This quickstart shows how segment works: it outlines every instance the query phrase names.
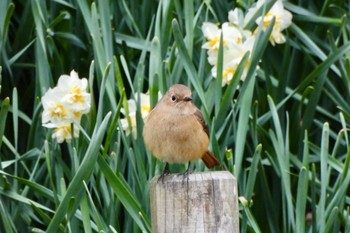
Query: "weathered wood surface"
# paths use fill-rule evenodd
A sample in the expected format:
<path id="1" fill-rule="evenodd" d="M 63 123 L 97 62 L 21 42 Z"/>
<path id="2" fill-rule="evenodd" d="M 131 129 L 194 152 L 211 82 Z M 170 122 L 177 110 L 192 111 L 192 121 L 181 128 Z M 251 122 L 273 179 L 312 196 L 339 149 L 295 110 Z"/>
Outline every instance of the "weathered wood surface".
<path id="1" fill-rule="evenodd" d="M 178 174 L 172 174 L 165 177 L 163 182 L 156 177 L 152 179 L 150 188 L 151 196 L 151 207 L 152 229 L 153 233 L 177 232 L 186 233 L 212 233 L 216 232 L 225 233 L 239 233 L 239 214 L 237 185 L 235 177 L 230 173 L 226 171 L 216 171 L 212 172 L 194 173 L 189 175 L 188 180 L 183 178 L 183 176 Z"/>

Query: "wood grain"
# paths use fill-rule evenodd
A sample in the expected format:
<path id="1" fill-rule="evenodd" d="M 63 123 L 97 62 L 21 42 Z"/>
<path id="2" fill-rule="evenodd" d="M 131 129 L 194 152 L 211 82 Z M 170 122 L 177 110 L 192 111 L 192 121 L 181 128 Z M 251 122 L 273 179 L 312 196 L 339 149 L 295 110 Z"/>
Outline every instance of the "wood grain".
<path id="1" fill-rule="evenodd" d="M 152 179 L 150 188 L 151 196 L 151 206 L 152 228 L 152 233 L 178 232 L 205 233 L 224 232 L 239 233 L 239 220 L 238 197 L 237 186 L 235 177 L 230 173 L 226 171 L 195 173 L 189 175 L 188 180 L 183 178 L 183 176 L 178 174 L 172 174 L 165 177 L 163 182 L 156 177 Z"/>

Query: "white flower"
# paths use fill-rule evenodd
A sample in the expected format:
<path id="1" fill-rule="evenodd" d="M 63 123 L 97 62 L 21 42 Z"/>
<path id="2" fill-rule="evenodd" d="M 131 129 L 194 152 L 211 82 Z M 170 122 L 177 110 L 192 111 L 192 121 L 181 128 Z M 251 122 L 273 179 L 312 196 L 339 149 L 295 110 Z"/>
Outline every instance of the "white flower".
<path id="1" fill-rule="evenodd" d="M 230 44 L 240 43 L 242 40 L 242 36 L 240 31 L 235 27 L 231 25 L 227 22 L 222 24 L 221 29 L 216 25 L 212 23 L 208 22 L 204 22 L 202 26 L 202 31 L 207 40 L 207 42 L 203 44 L 202 48 L 207 49 L 217 50 L 219 49 L 221 34 L 222 32 L 223 38 L 223 46 L 226 46 Z"/>
<path id="2" fill-rule="evenodd" d="M 234 8 L 236 9 L 229 11 L 228 18 L 230 23 L 231 23 L 238 26 L 240 25 L 239 15 L 239 11 L 238 8 Z"/>
<path id="3" fill-rule="evenodd" d="M 126 118 L 122 119 L 121 120 L 122 127 L 123 129 L 126 133 L 128 136 L 135 128 L 136 130 L 136 111 L 137 109 L 135 100 L 131 99 L 130 99 L 127 101 L 128 105 L 127 110 L 128 108 L 128 115 L 125 109 L 123 107 L 121 110 L 122 113 L 127 116 Z M 128 120 L 128 118 L 130 121 L 130 126 Z M 141 98 L 142 100 L 142 97 Z"/>
<path id="4" fill-rule="evenodd" d="M 242 29 L 242 24 L 243 18 L 240 14 L 242 13 L 236 9 L 229 12 L 229 22 L 222 23 L 221 29 L 216 25 L 208 22 L 204 22 L 202 26 L 202 31 L 207 40 L 207 42 L 203 44 L 202 48 L 207 49 L 208 59 L 209 64 L 213 66 L 211 72 L 213 77 L 216 78 L 217 76 L 217 71 L 218 51 L 221 33 L 223 37 L 223 61 L 222 82 L 222 86 L 229 84 L 232 79 L 235 72 L 245 53 L 249 51 L 251 52 L 254 44 L 255 38 L 250 31 Z M 244 67 L 244 71 L 240 79 L 244 80 L 246 76 L 247 70 L 249 66 L 249 58 Z"/>
<path id="5" fill-rule="evenodd" d="M 207 42 L 202 45 L 202 48 L 209 49 L 218 49 L 221 35 L 221 29 L 215 24 L 208 22 L 204 22 L 202 26 L 202 31 L 204 36 L 207 40 Z"/>
<path id="6" fill-rule="evenodd" d="M 248 51 L 252 51 L 255 40 L 255 37 L 248 37 L 243 43 L 230 46 L 223 50 L 223 61 L 222 82 L 222 86 L 229 84 L 232 79 L 235 72 L 243 57 Z M 208 61 L 217 61 L 218 54 L 212 51 L 208 53 Z M 239 79 L 244 80 L 246 76 L 250 61 L 250 57 L 244 66 L 244 70 L 242 75 Z M 211 71 L 213 77 L 217 77 L 217 64 L 214 65 Z"/>
<path id="7" fill-rule="evenodd" d="M 275 23 L 273 27 L 272 32 L 269 39 L 272 45 L 284 43 L 286 39 L 282 33 L 282 31 L 290 26 L 292 22 L 292 15 L 289 11 L 285 10 L 283 4 L 282 0 L 277 0 L 270 10 L 269 11 L 265 16 L 261 16 L 256 19 L 256 23 L 259 25 L 262 24 L 263 29 L 266 29 L 269 24 L 275 16 Z M 246 16 L 248 20 L 259 8 L 265 4 L 265 0 L 258 0 L 258 1 L 254 7 L 250 8 Z"/>
<path id="8" fill-rule="evenodd" d="M 60 75 L 57 86 L 52 89 L 51 88 L 46 92 L 42 98 L 43 109 L 44 109 L 42 116 L 42 123 L 44 127 L 51 128 L 55 128 L 54 132 L 52 136 L 54 138 L 60 143 L 65 140 L 69 141 L 72 137 L 71 130 L 71 123 L 79 123 L 82 115 L 90 111 L 91 105 L 91 97 L 89 93 L 87 93 L 87 81 L 85 78 L 79 79 L 78 75 L 74 70 L 70 72 L 70 76 L 66 75 Z M 73 136 L 78 138 L 79 132 L 78 127 L 75 127 Z"/>
<path id="9" fill-rule="evenodd" d="M 91 98 L 89 93 L 87 93 L 87 85 L 88 83 L 86 78 L 79 79 L 78 75 L 73 69 L 70 74 L 70 76 L 66 75 L 61 75 L 58 81 L 57 87 L 63 92 L 65 92 L 65 96 L 63 97 L 62 101 L 68 104 L 73 112 L 82 114 L 86 113 L 90 111 L 90 107 Z"/>
<path id="10" fill-rule="evenodd" d="M 44 110 L 42 116 L 42 123 L 45 124 L 49 122 L 55 123 L 69 121 L 73 116 L 74 115 L 70 112 L 68 107 L 62 100 L 65 93 L 61 91 L 56 87 L 52 89 L 51 88 L 46 92 L 42 98 L 42 102 Z"/>
<path id="11" fill-rule="evenodd" d="M 61 143 L 65 141 L 70 142 L 72 138 L 72 136 L 76 138 L 79 136 L 79 129 L 77 126 L 73 126 L 74 130 L 73 136 L 72 134 L 71 123 L 68 123 L 56 124 L 49 123 L 45 125 L 48 128 L 54 128 L 54 132 L 51 137 L 56 139 L 58 143 Z"/>
<path id="12" fill-rule="evenodd" d="M 141 116 L 143 120 L 147 117 L 151 110 L 150 103 L 150 97 L 148 94 L 140 93 L 136 93 L 135 96 L 135 101 L 134 99 L 130 99 L 127 101 L 128 105 L 127 110 L 123 108 L 121 110 L 122 113 L 127 116 L 126 118 L 122 119 L 121 120 L 122 127 L 123 129 L 126 133 L 128 136 L 132 131 L 132 133 L 136 133 L 136 118 L 137 104 L 139 96 L 140 96 L 140 106 Z M 128 119 L 130 120 L 130 125 L 128 120 Z"/>

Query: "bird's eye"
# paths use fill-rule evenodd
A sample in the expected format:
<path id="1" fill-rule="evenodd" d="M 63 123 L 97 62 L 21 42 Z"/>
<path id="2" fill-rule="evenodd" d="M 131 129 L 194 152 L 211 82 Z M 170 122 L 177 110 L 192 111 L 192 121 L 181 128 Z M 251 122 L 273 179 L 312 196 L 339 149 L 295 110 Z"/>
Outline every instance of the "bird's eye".
<path id="1" fill-rule="evenodd" d="M 171 98 L 171 99 L 174 103 L 176 100 L 176 96 L 172 95 Z"/>

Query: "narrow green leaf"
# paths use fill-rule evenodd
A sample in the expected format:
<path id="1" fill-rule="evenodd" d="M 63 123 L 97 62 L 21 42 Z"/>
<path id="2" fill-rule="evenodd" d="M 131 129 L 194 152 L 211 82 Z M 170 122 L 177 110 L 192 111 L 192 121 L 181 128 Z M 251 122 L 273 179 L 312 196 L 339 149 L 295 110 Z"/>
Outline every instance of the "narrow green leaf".
<path id="1" fill-rule="evenodd" d="M 95 2 L 92 2 L 91 7 L 91 19 L 88 20 L 92 23 L 91 24 L 90 32 L 93 40 L 94 52 L 96 59 L 95 59 L 101 74 L 104 74 L 105 67 L 107 64 L 106 52 L 104 48 L 103 42 L 101 36 L 101 30 L 99 22 L 99 16 Z"/>
<path id="2" fill-rule="evenodd" d="M 0 95 L 1 93 L 2 87 L 1 82 L 2 84 L 2 66 L 0 66 Z"/>
<path id="3" fill-rule="evenodd" d="M 10 66 L 14 64 L 22 55 L 26 53 L 29 48 L 34 44 L 35 40 L 32 40 L 31 42 L 26 45 L 23 49 L 18 52 L 9 59 L 9 64 Z"/>
<path id="4" fill-rule="evenodd" d="M 102 0 L 100 0 L 98 5 L 99 11 L 98 17 L 100 22 L 100 32 L 102 32 L 101 36 L 103 43 L 104 51 L 103 55 L 106 63 L 102 65 L 107 66 L 113 62 L 114 52 L 113 54 L 114 48 L 113 38 L 112 34 L 113 28 L 112 29 L 110 14 L 111 16 L 111 10 L 109 4 Z M 117 105 L 115 97 L 115 80 L 113 77 L 114 70 L 114 66 L 110 66 L 111 71 L 107 75 L 108 78 L 106 87 L 108 99 L 112 109 L 116 109 Z"/>
<path id="5" fill-rule="evenodd" d="M 194 30 L 193 31 L 194 19 L 194 0 L 189 0 L 184 2 L 184 9 L 185 25 L 185 29 L 186 33 L 185 42 L 187 48 L 190 56 L 192 59 L 193 48 Z"/>
<path id="6" fill-rule="evenodd" d="M 308 133 L 305 129 L 304 143 L 303 156 L 303 165 L 308 171 L 309 167 L 309 146 Z"/>
<path id="7" fill-rule="evenodd" d="M 320 232 L 325 232 L 325 228 L 326 216 L 325 212 L 326 202 L 327 193 L 328 181 L 328 171 L 327 166 L 328 162 L 328 158 L 329 136 L 329 124 L 325 122 L 322 132 L 320 157 L 321 163 L 321 168 L 320 172 L 321 178 L 321 188 L 320 193 L 321 191 L 320 198 L 317 208 L 317 214 L 318 224 L 319 222 L 318 228 Z"/>
<path id="8" fill-rule="evenodd" d="M 6 42 L 8 34 L 8 30 L 10 23 L 11 17 L 12 17 L 15 10 L 15 3 L 14 5 L 11 1 L 8 5 L 6 10 L 6 14 L 4 18 L 2 32 L 2 43 L 0 43 L 0 50 L 1 52 L 4 46 L 5 41 Z"/>
<path id="9" fill-rule="evenodd" d="M 253 232 L 257 233 L 261 232 L 260 227 L 259 229 L 259 225 L 255 219 L 253 214 L 252 213 L 249 209 L 248 207 L 244 207 L 244 212 L 247 217 L 249 225 L 252 227 L 253 231 Z"/>
<path id="10" fill-rule="evenodd" d="M 7 116 L 10 102 L 10 100 L 8 97 L 4 99 L 1 106 L 0 115 L 0 120 L 1 118 L 0 125 L 0 149 L 1 147 L 3 138 L 5 129 Z"/>
<path id="11" fill-rule="evenodd" d="M 14 139 L 15 149 L 18 150 L 18 114 L 19 110 L 18 105 L 18 97 L 17 88 L 15 88 L 13 89 L 12 98 L 12 113 L 13 127 Z"/>
<path id="12" fill-rule="evenodd" d="M 220 105 L 222 98 L 222 84 L 223 72 L 224 62 L 223 58 L 224 54 L 223 49 L 223 35 L 221 31 L 220 40 L 218 55 L 216 66 L 217 66 L 217 74 L 214 85 L 215 91 L 215 115 L 219 115 L 218 114 L 221 104 Z"/>
<path id="13" fill-rule="evenodd" d="M 305 22 L 320 24 L 331 25 L 341 26 L 341 25 L 343 22 L 344 21 L 340 18 L 325 17 L 311 14 L 313 15 L 296 15 L 293 17 L 293 21 L 298 22 L 296 21 Z"/>
<path id="14" fill-rule="evenodd" d="M 172 33 L 171 30 L 171 23 L 173 16 L 174 1 L 161 1 L 157 8 L 157 10 L 155 22 L 155 36 L 163 39 L 159 42 L 161 43 L 161 47 L 162 57 L 164 57 L 167 52 L 167 48 L 168 48 Z"/>
<path id="15" fill-rule="evenodd" d="M 107 80 L 108 78 L 111 65 L 109 62 L 105 68 L 101 85 L 99 95 L 99 100 L 97 114 L 96 121 L 96 125 L 98 125 L 101 123 L 102 119 L 102 115 L 104 111 L 103 106 L 105 105 L 103 104 L 105 91 L 107 89 L 106 86 L 108 81 Z M 95 130 L 97 129 L 96 127 Z"/>
<path id="16" fill-rule="evenodd" d="M 112 137 L 114 133 L 116 128 L 117 128 L 118 121 L 120 117 L 120 113 L 124 99 L 125 99 L 125 94 L 123 94 L 120 99 L 119 102 L 118 106 L 116 110 L 112 119 L 111 124 L 108 130 L 106 140 L 104 147 L 104 150 L 102 155 L 104 158 L 107 154 L 110 147 L 110 145 L 112 141 Z"/>
<path id="17" fill-rule="evenodd" d="M 91 214 L 98 228 L 99 233 L 104 231 L 107 232 L 107 227 L 102 218 L 97 210 L 96 206 L 95 206 L 93 198 L 92 198 L 86 183 L 84 180 L 83 182 L 85 189 L 85 195 L 83 195 L 89 202 L 91 206 L 91 210 L 90 211 L 88 207 L 86 207 L 88 212 L 84 214 L 86 215 Z M 89 224 L 90 226 L 90 222 L 89 220 Z M 91 230 L 91 225 L 90 228 Z"/>
<path id="18" fill-rule="evenodd" d="M 316 202 L 317 204 L 316 195 L 316 167 L 314 163 L 313 163 L 311 167 L 311 187 L 310 185 L 311 191 L 311 204 L 312 216 L 317 216 L 317 207 Z M 317 226 L 318 218 L 312 218 L 312 233 L 314 233 L 319 232 L 317 228 Z"/>
<path id="19" fill-rule="evenodd" d="M 134 96 L 136 92 L 134 87 L 132 83 L 132 79 L 128 66 L 127 62 L 124 56 L 122 54 L 120 57 L 120 61 L 124 72 L 126 77 L 129 84 L 130 89 L 131 87 L 131 92 L 132 92 Z"/>
<path id="20" fill-rule="evenodd" d="M 116 43 L 121 44 L 125 43 L 127 46 L 127 47 L 139 50 L 143 50 L 146 49 L 146 51 L 150 51 L 151 49 L 151 42 L 144 39 L 133 36 L 128 35 L 120 33 L 121 32 L 117 32 L 116 31 L 115 36 Z"/>
<path id="21" fill-rule="evenodd" d="M 347 207 L 347 210 L 344 210 L 345 214 L 344 213 L 345 217 L 345 223 L 346 221 L 345 228 L 345 232 L 350 232 L 350 207 Z"/>
<path id="22" fill-rule="evenodd" d="M 263 145 L 259 144 L 256 149 L 251 162 L 249 174 L 246 186 L 244 187 L 246 188 L 245 193 L 245 198 L 246 196 L 247 200 L 251 200 L 253 193 L 255 185 L 256 178 L 258 170 L 257 167 L 260 160 L 261 150 L 262 150 L 262 146 Z"/>
<path id="23" fill-rule="evenodd" d="M 163 64 L 161 54 L 160 42 L 158 37 L 154 37 L 152 40 L 150 55 L 150 59 L 152 62 L 150 63 L 149 70 L 149 88 L 151 99 L 151 107 L 155 106 L 155 105 L 158 100 L 158 90 L 159 90 L 163 93 L 165 93 L 167 86 L 162 73 L 162 66 Z M 155 81 L 159 81 L 159 83 L 157 82 Z"/>
<path id="24" fill-rule="evenodd" d="M 340 26 L 342 23 L 342 19 L 340 18 L 325 17 L 320 15 L 316 15 L 312 12 L 300 6 L 295 5 L 289 2 L 285 2 L 282 4 L 284 4 L 286 8 L 294 13 L 293 17 L 293 21 L 312 22 L 319 24 L 325 24 L 330 25 L 334 24 Z"/>
<path id="25" fill-rule="evenodd" d="M 127 20 L 131 22 L 130 23 L 138 36 L 138 37 L 142 38 L 142 34 L 132 14 L 130 11 L 130 10 L 125 0 L 122 0 L 122 4 L 126 13 L 127 19 Z"/>
<path id="26" fill-rule="evenodd" d="M 338 207 L 334 207 L 332 210 L 332 211 L 329 216 L 325 225 L 325 231 L 323 232 L 333 232 L 332 229 L 335 226 L 337 217 L 339 213 L 339 209 Z"/>
<path id="27" fill-rule="evenodd" d="M 92 229 L 90 221 L 90 211 L 89 209 L 87 195 L 85 194 L 84 193 L 80 202 L 80 207 L 82 215 L 83 226 L 84 230 L 85 233 L 92 233 Z"/>
<path id="28" fill-rule="evenodd" d="M 302 167 L 299 174 L 298 186 L 297 190 L 296 205 L 296 232 L 305 232 L 305 224 L 306 208 L 308 193 L 308 172 L 306 168 Z"/>
<path id="29" fill-rule="evenodd" d="M 309 129 L 313 121 L 315 112 L 316 112 L 317 103 L 319 102 L 319 99 L 323 90 L 323 86 L 326 80 L 327 76 L 327 72 L 325 72 L 319 77 L 317 82 L 316 82 L 314 90 L 311 93 L 311 95 L 309 99 L 308 104 L 304 112 L 303 122 L 303 126 L 305 129 Z"/>
<path id="30" fill-rule="evenodd" d="M 34 18 L 36 34 L 37 38 L 38 38 L 35 43 L 35 49 L 37 70 L 36 79 L 38 80 L 37 87 L 37 94 L 42 95 L 49 88 L 52 81 L 51 78 L 51 73 L 49 69 L 50 65 L 49 65 L 47 49 L 46 44 L 46 33 L 45 35 L 46 27 L 45 16 L 47 12 L 45 8 L 47 3 L 41 2 L 37 0 L 31 1 L 32 13 Z"/>
<path id="31" fill-rule="evenodd" d="M 82 42 L 80 38 L 75 35 L 71 33 L 61 32 L 55 32 L 55 37 L 61 38 L 66 40 L 70 43 L 77 46 L 78 47 L 84 49 L 86 49 L 86 47 L 84 43 Z"/>
<path id="32" fill-rule="evenodd" d="M 249 85 L 246 89 L 241 99 L 240 104 L 241 106 L 239 114 L 237 133 L 236 138 L 235 157 L 236 177 L 240 178 L 242 168 L 241 168 L 244 155 L 244 151 L 246 138 L 248 127 L 249 116 L 250 112 L 253 94 L 254 89 L 255 79 L 251 79 L 249 83 Z"/>

